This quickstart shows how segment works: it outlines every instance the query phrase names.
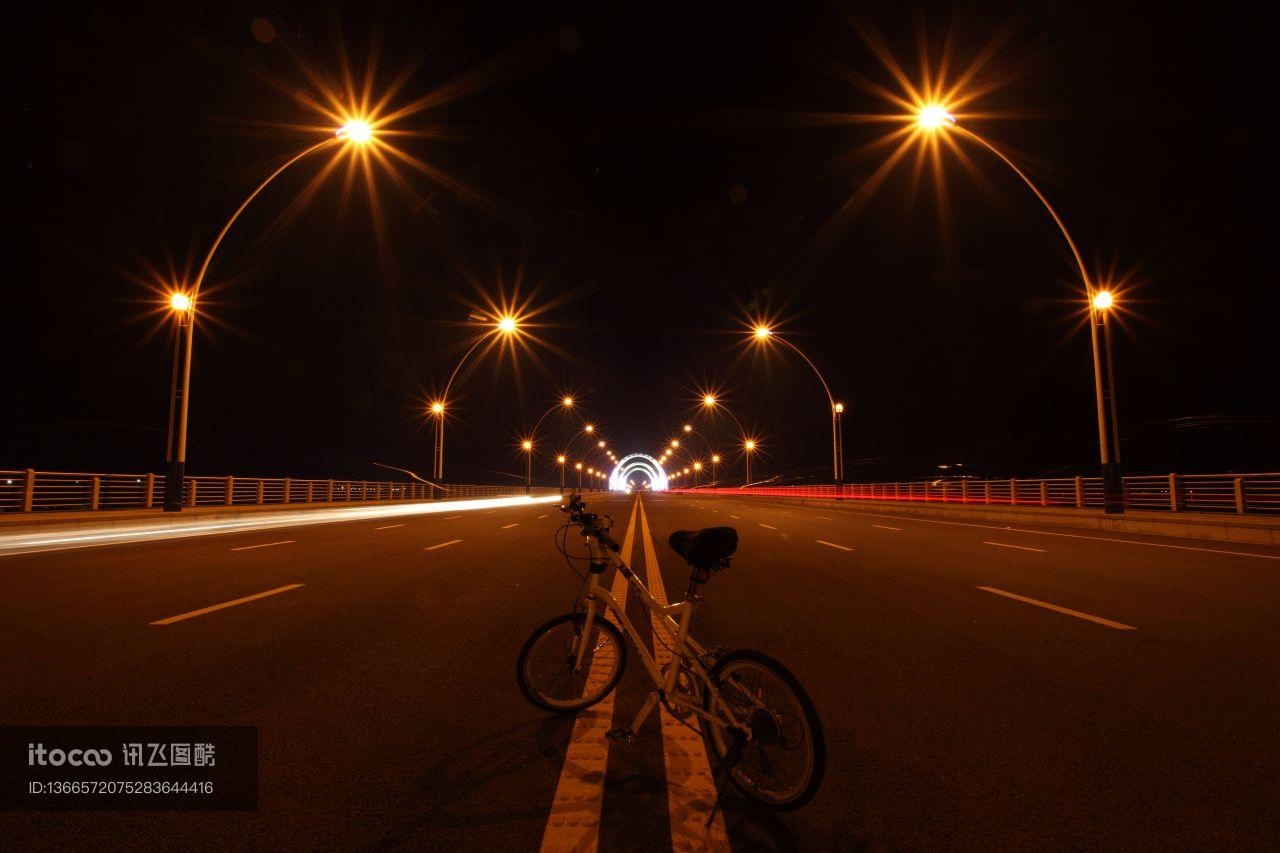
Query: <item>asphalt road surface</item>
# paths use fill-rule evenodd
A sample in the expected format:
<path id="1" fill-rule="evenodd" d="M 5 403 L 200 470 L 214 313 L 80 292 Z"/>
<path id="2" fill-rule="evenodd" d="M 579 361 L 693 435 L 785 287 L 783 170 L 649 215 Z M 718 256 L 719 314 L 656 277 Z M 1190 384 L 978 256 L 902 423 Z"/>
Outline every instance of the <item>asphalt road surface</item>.
<path id="1" fill-rule="evenodd" d="M 1275 849 L 1280 838 L 1280 549 L 1190 540 L 973 524 L 727 498 L 645 495 L 634 525 L 633 567 L 647 571 L 646 535 L 672 601 L 685 591 L 688 570 L 664 543 L 673 530 L 729 524 L 742 540 L 732 567 L 708 583 L 692 632 L 707 645 L 759 648 L 787 664 L 812 696 L 827 732 L 828 772 L 819 796 L 801 811 L 777 815 L 726 796 L 723 827 L 733 849 L 863 850 L 940 849 Z M 257 812 L 0 812 L 0 847 L 28 850 L 151 849 L 538 850 L 545 840 L 576 720 L 538 712 L 521 698 L 513 678 L 516 653 L 533 627 L 569 609 L 579 586 L 551 542 L 563 518 L 550 504 L 223 534 L 0 558 L 0 724 L 251 725 L 259 728 L 260 797 Z M 599 825 L 589 832 L 603 850 L 672 850 L 688 842 L 669 810 L 663 734 L 655 715 L 632 743 L 609 744 Z M 643 672 L 634 659 L 615 698 L 615 720 L 629 719 L 644 698 Z M 592 510 L 613 513 L 620 542 L 633 515 L 634 497 L 587 495 Z"/>

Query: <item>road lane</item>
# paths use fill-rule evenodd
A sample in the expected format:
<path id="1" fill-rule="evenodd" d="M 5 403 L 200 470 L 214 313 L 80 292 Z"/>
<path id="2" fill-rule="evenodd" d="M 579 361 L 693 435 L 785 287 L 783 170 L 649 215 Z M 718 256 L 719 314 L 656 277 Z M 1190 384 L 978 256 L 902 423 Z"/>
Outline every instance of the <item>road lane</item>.
<path id="1" fill-rule="evenodd" d="M 1208 846 L 1231 831 L 1238 849 L 1258 848 L 1275 833 L 1277 684 L 1280 667 L 1274 611 L 1280 579 L 1270 561 L 1130 544 L 894 520 L 897 531 L 877 528 L 886 518 L 788 507 L 786 514 L 749 502 L 645 495 L 645 508 L 667 589 L 684 590 L 688 570 L 664 543 L 675 529 L 722 524 L 734 514 L 742 542 L 733 566 L 707 584 L 693 632 L 705 644 L 761 648 L 792 669 L 812 694 L 826 727 L 830 762 L 824 788 L 809 807 L 789 815 L 765 815 L 727 796 L 724 823 L 735 847 L 775 849 Z M 402 847 L 433 849 L 534 849 L 542 839 L 573 724 L 527 707 L 511 677 L 516 653 L 529 630 L 568 608 L 579 585 L 550 544 L 561 515 L 531 506 L 456 517 L 420 517 L 376 534 L 367 520 L 288 531 L 296 544 L 231 554 L 226 548 L 262 542 L 261 532 L 0 559 L 0 624 L 11 625 L 1 666 L 4 723 L 242 723 L 261 727 L 262 806 L 255 814 L 144 815 L 142 825 L 174 845 L 196 837 L 211 848 Z M 611 755 L 602 837 L 613 848 L 669 836 L 660 727 Z M 140 825 L 138 814 L 0 815 L 4 836 L 23 847 L 88 847 Z M 307 588 L 157 628 L 150 622 L 295 583 Z M 1140 628 L 1121 632 L 983 591 L 982 585 Z M 587 495 L 591 508 L 625 520 L 629 499 Z M 641 697 L 630 671 L 617 701 L 632 710 Z M 987 539 L 1045 549 L 1047 554 L 991 547 Z"/>

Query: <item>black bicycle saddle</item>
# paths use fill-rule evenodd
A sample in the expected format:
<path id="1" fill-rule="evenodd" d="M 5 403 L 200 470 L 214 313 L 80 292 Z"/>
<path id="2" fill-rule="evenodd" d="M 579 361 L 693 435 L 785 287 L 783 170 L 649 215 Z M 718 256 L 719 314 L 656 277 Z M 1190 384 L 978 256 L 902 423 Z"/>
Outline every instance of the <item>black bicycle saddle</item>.
<path id="1" fill-rule="evenodd" d="M 699 530 L 687 530 L 677 531 L 670 536 L 668 541 L 673 550 L 694 567 L 712 565 L 732 555 L 736 550 L 738 543 L 738 535 L 735 528 L 724 526 L 706 528 Z"/>

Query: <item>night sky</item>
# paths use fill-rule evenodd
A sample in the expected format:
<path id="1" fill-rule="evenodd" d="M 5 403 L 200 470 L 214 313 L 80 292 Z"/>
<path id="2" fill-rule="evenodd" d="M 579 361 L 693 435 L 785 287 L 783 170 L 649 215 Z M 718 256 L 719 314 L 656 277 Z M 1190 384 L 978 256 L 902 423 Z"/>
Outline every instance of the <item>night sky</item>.
<path id="1" fill-rule="evenodd" d="M 982 178 L 946 155 L 947 213 L 941 215 L 931 167 L 912 193 L 909 166 L 896 169 L 859 213 L 823 241 L 823 226 L 882 162 L 884 151 L 849 156 L 885 132 L 884 125 L 813 123 L 812 113 L 881 114 L 887 105 L 840 77 L 838 65 L 890 86 L 891 77 L 835 4 L 486 4 L 320 7 L 266 3 L 110 4 L 79 13 L 48 4 L 27 40 L 20 220 L 23 264 L 4 286 L 5 392 L 0 401 L 0 469 L 162 471 L 171 349 L 148 273 L 198 259 L 230 212 L 264 175 L 315 138 L 290 127 L 318 122 L 289 91 L 314 90 L 301 65 L 337 82 L 343 53 L 360 70 L 377 44 L 376 90 L 416 63 L 394 103 L 407 103 L 460 79 L 460 96 L 398 122 L 396 144 L 493 199 L 480 205 L 409 169 L 403 187 L 380 174 L 376 206 L 359 184 L 344 201 L 340 171 L 295 216 L 281 217 L 321 164 L 301 164 L 265 192 L 232 231 L 210 271 L 195 348 L 189 472 L 376 478 L 375 461 L 429 472 L 432 433 L 422 409 L 477 333 L 466 321 L 483 297 L 511 296 L 522 264 L 521 300 L 537 311 L 531 352 L 479 361 L 457 383 L 445 467 L 454 482 L 510 482 L 523 471 L 518 438 L 563 391 L 573 392 L 616 449 L 654 451 L 686 420 L 702 387 L 714 387 L 763 442 L 756 471 L 800 482 L 829 475 L 829 427 L 823 390 L 802 362 L 783 351 L 753 358 L 742 323 L 763 312 L 819 365 L 845 407 L 848 480 L 928 476 L 955 462 L 980 475 L 1063 475 L 1097 470 L 1090 350 L 1070 254 L 1046 213 L 1006 167 L 974 146 L 964 148 Z M 1095 270 L 1123 280 L 1116 369 L 1125 467 L 1135 472 L 1280 470 L 1280 394 L 1275 260 L 1277 171 L 1270 144 L 1272 29 L 1237 7 L 1040 2 L 858 7 L 914 75 L 922 29 L 936 52 L 949 31 L 960 68 L 1007 26 L 1014 29 L 976 79 L 1001 84 L 975 102 L 974 128 L 1014 153 L 1057 206 Z M 561 446 L 575 425 L 552 416 L 546 441 Z"/>

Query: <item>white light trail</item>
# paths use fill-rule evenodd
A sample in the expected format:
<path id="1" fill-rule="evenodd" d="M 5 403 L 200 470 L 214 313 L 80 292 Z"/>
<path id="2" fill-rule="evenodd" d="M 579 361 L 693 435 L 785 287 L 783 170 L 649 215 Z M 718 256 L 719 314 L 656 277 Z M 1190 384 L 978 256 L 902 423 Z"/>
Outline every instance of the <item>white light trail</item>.
<path id="1" fill-rule="evenodd" d="M 327 507 L 306 510 L 254 512 L 248 517 L 210 519 L 206 521 L 179 517 L 168 523 L 145 522 L 112 527 L 0 535 L 0 557 L 82 548 L 241 532 L 447 512 L 468 511 L 557 502 L 560 495 L 531 497 L 525 496 L 339 508 Z"/>

